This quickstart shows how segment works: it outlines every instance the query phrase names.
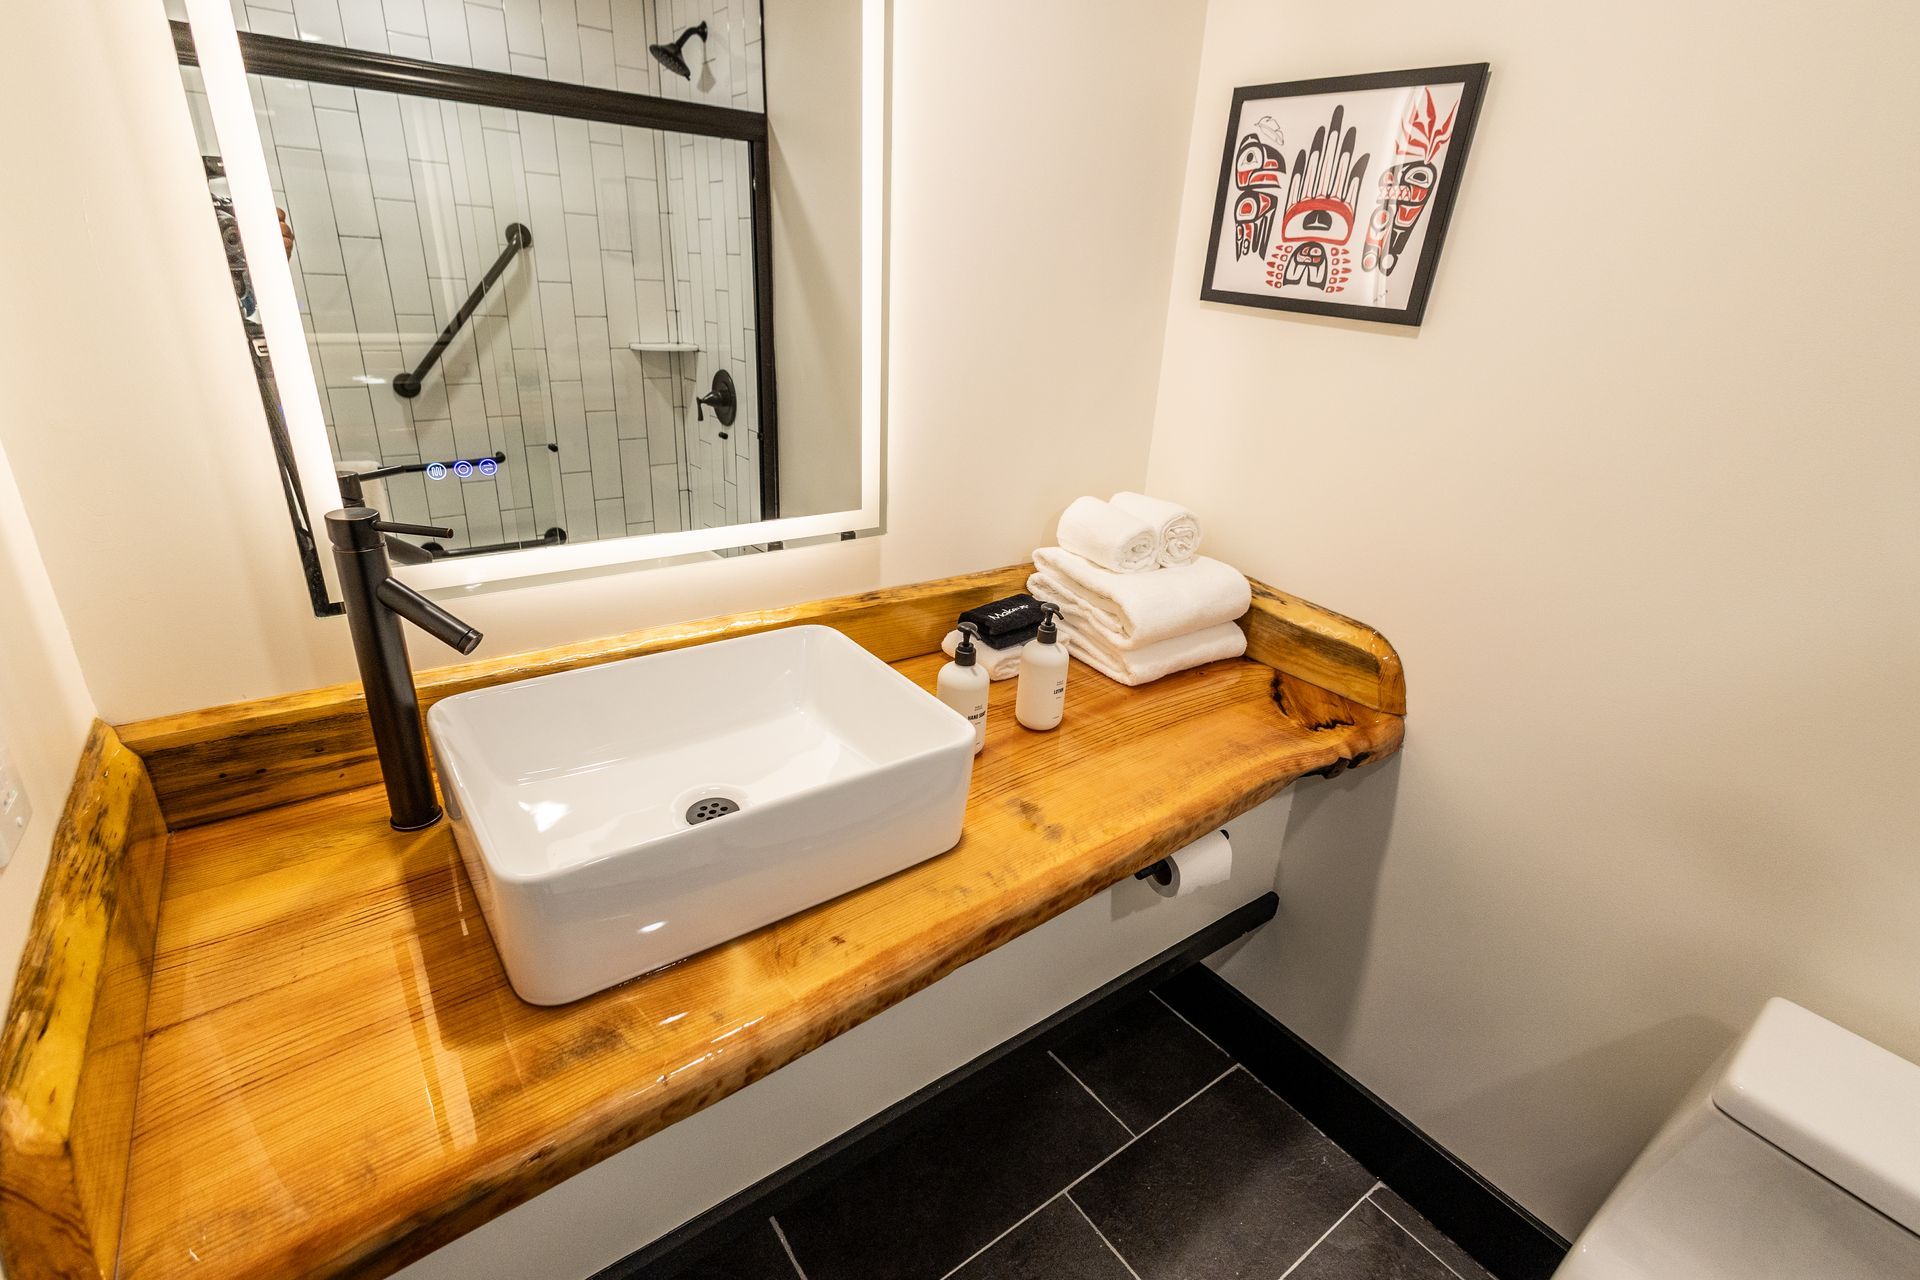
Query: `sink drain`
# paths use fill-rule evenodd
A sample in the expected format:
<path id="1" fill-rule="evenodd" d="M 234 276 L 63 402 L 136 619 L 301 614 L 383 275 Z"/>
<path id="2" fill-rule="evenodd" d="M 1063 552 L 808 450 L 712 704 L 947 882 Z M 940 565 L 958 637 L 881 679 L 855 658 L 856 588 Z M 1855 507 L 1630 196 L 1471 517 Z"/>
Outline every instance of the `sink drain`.
<path id="1" fill-rule="evenodd" d="M 724 796 L 711 796 L 697 801 L 688 807 L 685 813 L 685 820 L 691 826 L 736 812 L 741 808 L 739 802 Z"/>

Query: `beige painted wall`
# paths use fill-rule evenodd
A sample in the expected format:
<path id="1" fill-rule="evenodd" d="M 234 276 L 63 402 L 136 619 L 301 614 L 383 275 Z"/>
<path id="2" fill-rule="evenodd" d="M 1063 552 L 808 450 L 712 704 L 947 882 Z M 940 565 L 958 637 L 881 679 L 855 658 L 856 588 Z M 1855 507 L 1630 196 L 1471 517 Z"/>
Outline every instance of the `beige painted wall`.
<path id="1" fill-rule="evenodd" d="M 898 6 L 893 61 L 892 310 L 886 536 L 872 540 L 476 595 L 456 607 L 488 636 L 480 654 L 501 654 L 677 618 L 787 602 L 1010 562 L 1027 554 L 1074 494 L 1136 485 L 1144 471 L 1202 4 L 1074 1 L 1034 9 L 999 0 L 992 4 Z M 12 162 L 47 198 L 0 207 L 0 233 L 36 251 L 11 258 L 0 324 L 29 376 L 9 387 L 0 427 L 90 685 L 106 718 L 117 721 L 347 679 L 353 671 L 344 624 L 308 616 L 159 6 L 78 0 L 22 11 L 16 46 L 34 51 L 0 87 L 0 106 L 37 127 L 20 131 Z M 1107 194 L 1100 219 L 1085 216 L 1098 173 L 1127 173 L 1124 199 Z M 415 650 L 422 665 L 452 657 L 426 640 Z M 1090 132 L 1087 103 L 1099 99 L 1102 128 Z"/>
<path id="2" fill-rule="evenodd" d="M 19 774 L 33 811 L 21 842 L 7 866 L 0 869 L 0 992 L 10 992 L 47 862 L 54 830 L 95 712 L 5 456 L 0 451 L 0 612 L 0 735 Z M 8 385 L 20 372 L 0 341 L 0 385 Z"/>
<path id="3" fill-rule="evenodd" d="M 158 0 L 150 5 L 83 1 L 21 9 L 18 49 L 31 51 L 0 84 L 0 110 L 17 122 L 9 158 L 23 184 L 0 211 L 0 233 L 15 247 L 0 295 L 0 344 L 17 373 L 0 394 L 0 432 L 84 669 L 105 716 L 130 719 L 177 697 L 203 702 L 228 690 L 285 684 L 329 662 L 329 635 L 301 618 L 304 594 L 234 307 Z"/>
<path id="4" fill-rule="evenodd" d="M 1681 1092 L 1772 993 L 1784 994 L 1920 1059 L 1920 739 L 1920 592 L 1918 239 L 1906 229 L 1920 186 L 1908 135 L 1916 11 L 1892 0 L 1835 7 L 1633 2 L 1590 11 L 1474 0 L 1434 7 L 1360 0 L 1337 13 L 1293 0 L 1212 0 L 1204 41 L 1148 486 L 1204 512 L 1214 550 L 1252 573 L 1379 625 L 1406 658 L 1412 713 L 1405 756 L 1384 768 L 1302 789 L 1288 831 L 1281 920 L 1226 963 L 1226 974 L 1374 1090 L 1564 1233 L 1575 1232 Z M 1415 332 L 1197 302 L 1229 93 L 1236 84 L 1482 60 L 1495 70 L 1425 327 Z"/>

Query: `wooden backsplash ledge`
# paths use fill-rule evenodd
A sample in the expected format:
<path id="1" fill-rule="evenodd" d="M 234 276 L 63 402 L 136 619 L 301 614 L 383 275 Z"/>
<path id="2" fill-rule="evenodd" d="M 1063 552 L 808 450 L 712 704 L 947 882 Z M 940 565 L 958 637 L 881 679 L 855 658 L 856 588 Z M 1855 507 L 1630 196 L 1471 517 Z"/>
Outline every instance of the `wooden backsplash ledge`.
<path id="1" fill-rule="evenodd" d="M 0 1046 L 0 1263 L 12 1280 L 51 1276 L 105 1280 L 114 1276 L 130 1158 L 136 1090 L 144 1040 L 167 832 L 143 765 L 107 725 L 95 722 L 54 835 L 54 844 L 16 979 Z"/>

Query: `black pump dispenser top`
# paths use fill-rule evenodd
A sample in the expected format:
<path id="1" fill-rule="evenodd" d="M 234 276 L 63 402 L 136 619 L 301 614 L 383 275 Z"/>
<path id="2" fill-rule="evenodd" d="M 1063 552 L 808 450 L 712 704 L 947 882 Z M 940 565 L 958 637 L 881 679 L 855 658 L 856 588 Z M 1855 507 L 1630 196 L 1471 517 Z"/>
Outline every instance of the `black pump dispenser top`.
<path id="1" fill-rule="evenodd" d="M 1045 616 L 1039 626 L 1036 638 L 1040 643 L 1051 645 L 1057 643 L 1058 634 L 1056 619 L 1061 612 L 1060 607 L 1050 602 L 1042 602 L 1040 607 L 1044 611 Z"/>
<path id="2" fill-rule="evenodd" d="M 974 646 L 974 639 L 977 633 L 975 624 L 968 622 L 961 622 L 958 628 L 961 633 L 961 638 L 957 645 L 953 658 L 955 665 L 962 668 L 972 667 L 976 664 L 977 652 Z"/>

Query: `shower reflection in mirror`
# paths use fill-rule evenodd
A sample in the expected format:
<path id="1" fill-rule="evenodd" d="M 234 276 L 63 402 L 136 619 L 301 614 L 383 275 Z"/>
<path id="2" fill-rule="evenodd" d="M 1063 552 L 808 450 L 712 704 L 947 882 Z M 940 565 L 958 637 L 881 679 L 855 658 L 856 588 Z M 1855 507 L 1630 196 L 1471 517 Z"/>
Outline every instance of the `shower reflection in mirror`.
<path id="1" fill-rule="evenodd" d="M 765 90 L 758 0 L 728 0 L 688 23 L 682 4 L 613 0 L 610 31 L 588 26 L 571 4 L 461 5 L 461 30 L 401 30 L 378 0 L 323 0 L 323 20 L 246 0 L 233 4 L 274 200 L 286 218 L 290 270 L 342 492 L 402 522 L 451 527 L 455 536 L 401 549 L 407 562 L 772 520 L 781 510 L 773 368 Z M 247 262 L 228 219 L 218 140 L 181 3 L 169 0 L 183 78 L 278 457 L 291 469 L 269 355 L 250 307 Z M 404 79 L 390 71 L 394 57 L 433 65 Z"/>

